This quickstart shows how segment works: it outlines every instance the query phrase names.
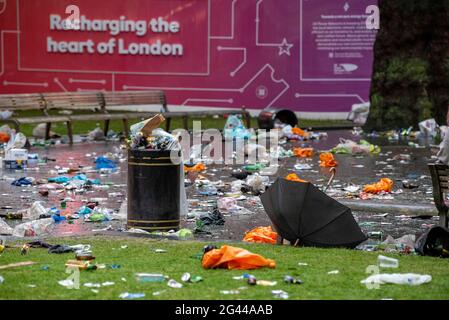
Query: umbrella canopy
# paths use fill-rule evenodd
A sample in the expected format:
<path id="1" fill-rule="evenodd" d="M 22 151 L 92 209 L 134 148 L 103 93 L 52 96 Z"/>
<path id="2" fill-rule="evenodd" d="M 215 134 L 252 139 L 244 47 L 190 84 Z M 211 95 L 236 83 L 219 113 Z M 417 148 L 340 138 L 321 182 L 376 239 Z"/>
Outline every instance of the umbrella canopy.
<path id="1" fill-rule="evenodd" d="M 356 222 L 352 214 L 350 209 L 327 195 L 310 183 L 306 183 L 290 181 L 283 179 L 277 179 L 275 183 L 270 186 L 265 193 L 260 196 L 266 212 L 272 222 L 274 227 L 281 237 L 293 243 L 297 242 L 301 245 L 307 246 L 324 247 L 345 247 L 352 248 L 356 246 L 367 239 Z"/>

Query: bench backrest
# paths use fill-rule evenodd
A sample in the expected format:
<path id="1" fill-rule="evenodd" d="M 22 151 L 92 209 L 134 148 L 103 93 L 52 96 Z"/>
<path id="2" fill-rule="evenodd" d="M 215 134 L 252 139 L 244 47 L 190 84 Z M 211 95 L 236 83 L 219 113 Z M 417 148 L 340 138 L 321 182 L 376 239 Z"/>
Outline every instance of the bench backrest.
<path id="1" fill-rule="evenodd" d="M 113 106 L 144 105 L 160 105 L 163 111 L 168 112 L 165 93 L 162 91 L 133 91 L 101 92 L 64 92 L 36 94 L 14 94 L 0 95 L 0 110 L 42 110 L 61 109 L 76 110 L 95 109 L 104 110 L 108 107 Z"/>
<path id="2" fill-rule="evenodd" d="M 13 112 L 23 110 L 45 110 L 45 102 L 41 94 L 5 94 L 0 96 L 0 110 L 9 110 Z"/>
<path id="3" fill-rule="evenodd" d="M 429 164 L 428 166 L 432 178 L 433 190 L 434 199 L 436 207 L 440 210 L 447 210 L 447 207 L 445 203 L 445 194 L 449 194 L 449 166 L 444 165 L 440 164 Z"/>
<path id="4" fill-rule="evenodd" d="M 76 110 L 95 109 L 104 110 L 104 98 L 100 92 L 61 92 L 59 93 L 44 93 L 43 96 L 44 97 L 47 109 L 63 109 Z"/>
<path id="5" fill-rule="evenodd" d="M 154 91 L 125 91 L 107 92 L 103 93 L 106 108 L 113 106 L 141 105 L 158 105 L 162 106 L 162 111 L 167 111 L 167 105 L 165 93 L 162 91 L 152 90 Z"/>

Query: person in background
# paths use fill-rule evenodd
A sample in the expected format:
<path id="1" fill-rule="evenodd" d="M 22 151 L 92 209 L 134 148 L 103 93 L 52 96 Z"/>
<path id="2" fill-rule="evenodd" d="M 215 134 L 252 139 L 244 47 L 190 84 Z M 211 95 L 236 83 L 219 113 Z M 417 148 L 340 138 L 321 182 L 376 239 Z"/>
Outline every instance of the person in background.
<path id="1" fill-rule="evenodd" d="M 444 164 L 449 166 L 449 133 L 448 130 L 444 136 L 443 140 L 440 145 L 440 149 L 437 155 L 438 160 L 438 163 Z M 448 109 L 446 117 L 446 122 L 449 127 L 449 106 L 448 104 Z"/>

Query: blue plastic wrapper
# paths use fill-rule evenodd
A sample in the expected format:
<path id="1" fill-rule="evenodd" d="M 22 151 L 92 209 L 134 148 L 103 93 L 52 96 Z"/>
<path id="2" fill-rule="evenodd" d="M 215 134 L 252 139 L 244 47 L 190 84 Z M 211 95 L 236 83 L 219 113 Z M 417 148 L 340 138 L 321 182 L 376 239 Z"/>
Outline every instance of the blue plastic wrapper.
<path id="1" fill-rule="evenodd" d="M 99 157 L 95 160 L 96 166 L 96 170 L 107 169 L 116 170 L 117 168 L 117 164 L 113 161 L 105 157 Z"/>
<path id="2" fill-rule="evenodd" d="M 228 118 L 224 128 L 224 135 L 226 140 L 241 139 L 246 140 L 244 139 L 249 139 L 251 138 L 251 134 L 249 130 L 244 126 L 242 120 L 236 115 L 232 115 L 228 117 Z"/>

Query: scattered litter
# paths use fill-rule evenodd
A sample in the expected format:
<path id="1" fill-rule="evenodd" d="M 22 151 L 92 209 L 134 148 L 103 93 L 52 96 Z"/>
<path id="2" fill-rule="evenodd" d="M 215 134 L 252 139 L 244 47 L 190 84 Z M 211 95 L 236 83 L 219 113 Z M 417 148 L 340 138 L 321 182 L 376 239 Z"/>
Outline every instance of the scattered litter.
<path id="1" fill-rule="evenodd" d="M 236 290 L 220 290 L 220 293 L 226 295 L 236 295 L 240 294 L 240 291 Z"/>
<path id="2" fill-rule="evenodd" d="M 167 284 L 169 287 L 178 289 L 183 287 L 183 286 L 180 282 L 179 284 L 176 280 L 170 279 L 172 280 L 169 280 Z"/>
<path id="3" fill-rule="evenodd" d="M 378 194 L 383 192 L 388 193 L 392 191 L 393 185 L 394 184 L 392 180 L 387 178 L 383 178 L 378 182 L 373 184 L 367 185 L 363 188 L 365 193 L 369 193 Z"/>
<path id="4" fill-rule="evenodd" d="M 145 296 L 145 294 L 143 293 L 130 293 L 126 292 L 119 295 L 119 298 L 128 300 L 144 298 Z"/>
<path id="5" fill-rule="evenodd" d="M 338 162 L 334 159 L 334 157 L 332 153 L 324 153 L 320 154 L 320 167 L 330 167 L 330 168 L 338 166 Z"/>
<path id="6" fill-rule="evenodd" d="M 70 279 L 65 279 L 67 280 L 61 280 L 57 282 L 60 284 L 60 285 L 69 289 L 71 289 L 75 287 L 75 283 L 74 280 Z"/>
<path id="7" fill-rule="evenodd" d="M 292 277 L 293 276 L 285 276 L 284 278 L 284 282 L 290 284 L 303 284 L 303 281 L 301 279 Z"/>
<path id="8" fill-rule="evenodd" d="M 25 262 L 13 263 L 6 265 L 0 265 L 0 270 L 8 269 L 13 268 L 21 267 L 25 266 L 29 266 L 35 264 L 36 262 L 31 261 L 27 261 Z"/>
<path id="9" fill-rule="evenodd" d="M 164 282 L 166 281 L 168 277 L 167 277 L 162 274 L 156 274 L 140 273 L 136 273 L 135 276 L 136 280 L 141 283 L 147 283 Z"/>
<path id="10" fill-rule="evenodd" d="M 340 143 L 336 147 L 332 149 L 332 152 L 338 154 L 350 154 L 354 155 L 361 154 L 379 154 L 381 151 L 380 147 L 371 144 L 365 140 L 361 140 L 358 144 L 352 140 L 340 139 Z"/>
<path id="11" fill-rule="evenodd" d="M 282 290 L 274 290 L 273 289 L 272 294 L 275 298 L 285 299 L 289 299 L 289 294 L 286 292 Z"/>
<path id="12" fill-rule="evenodd" d="M 378 258 L 378 264 L 380 268 L 398 268 L 399 266 L 399 260 L 381 255 L 379 255 Z"/>
<path id="13" fill-rule="evenodd" d="M 333 270 L 331 271 L 330 271 L 326 274 L 331 275 L 336 275 L 340 273 L 339 270 Z"/>
<path id="14" fill-rule="evenodd" d="M 264 286 L 275 286 L 277 285 L 277 281 L 273 281 L 261 280 L 257 280 L 256 283 L 257 285 Z"/>
<path id="15" fill-rule="evenodd" d="M 391 284 L 408 285 L 415 286 L 420 285 L 431 282 L 432 278 L 430 275 L 425 275 L 413 274 L 410 273 L 406 274 L 376 274 L 369 277 L 361 281 L 362 284 Z"/>

